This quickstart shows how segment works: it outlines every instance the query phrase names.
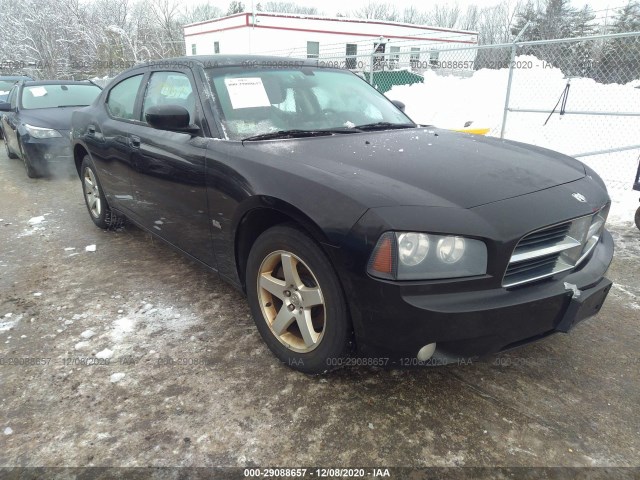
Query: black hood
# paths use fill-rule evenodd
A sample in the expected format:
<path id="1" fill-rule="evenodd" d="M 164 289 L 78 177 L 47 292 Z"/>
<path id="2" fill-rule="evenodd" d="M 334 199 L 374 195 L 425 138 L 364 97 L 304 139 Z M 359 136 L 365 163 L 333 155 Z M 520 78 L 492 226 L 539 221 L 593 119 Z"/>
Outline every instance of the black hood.
<path id="1" fill-rule="evenodd" d="M 32 109 L 24 109 L 20 111 L 20 119 L 21 123 L 26 123 L 33 126 L 67 131 L 71 129 L 71 119 L 72 113 L 82 107 L 60 107 L 58 108 Z"/>
<path id="2" fill-rule="evenodd" d="M 259 150 L 262 155 L 284 156 L 336 177 L 348 179 L 353 197 L 366 198 L 367 207 L 398 205 L 421 205 L 469 208 L 535 192 L 580 179 L 585 176 L 584 166 L 573 158 L 545 149 L 525 144 L 469 134 L 463 134 L 427 127 L 410 129 L 308 138 L 243 143 L 247 149 Z M 372 194 L 376 199 L 372 206 Z"/>

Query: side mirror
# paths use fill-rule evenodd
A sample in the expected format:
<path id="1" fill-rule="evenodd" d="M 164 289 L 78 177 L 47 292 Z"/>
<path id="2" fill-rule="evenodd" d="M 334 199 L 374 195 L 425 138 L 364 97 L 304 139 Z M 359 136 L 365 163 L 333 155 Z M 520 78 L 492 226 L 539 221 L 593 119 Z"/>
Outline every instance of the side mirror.
<path id="1" fill-rule="evenodd" d="M 0 112 L 10 112 L 12 111 L 11 106 L 11 104 L 7 102 L 0 102 Z"/>
<path id="2" fill-rule="evenodd" d="M 145 114 L 145 118 L 148 124 L 152 127 L 160 130 L 164 130 L 182 132 L 195 133 L 200 130 L 197 126 L 190 124 L 190 115 L 186 108 L 179 105 L 157 105 L 149 108 Z"/>
<path id="3" fill-rule="evenodd" d="M 392 100 L 392 102 L 397 108 L 403 112 L 405 111 L 405 109 L 406 105 L 402 102 L 398 100 Z"/>

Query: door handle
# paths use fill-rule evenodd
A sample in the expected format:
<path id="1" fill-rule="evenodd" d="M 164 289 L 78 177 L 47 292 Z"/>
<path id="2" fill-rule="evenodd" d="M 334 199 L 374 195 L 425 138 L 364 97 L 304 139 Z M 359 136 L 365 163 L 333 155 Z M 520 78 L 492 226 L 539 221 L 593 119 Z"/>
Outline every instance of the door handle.
<path id="1" fill-rule="evenodd" d="M 141 143 L 141 138 L 135 135 L 131 135 L 130 138 L 130 143 L 133 148 L 139 148 Z"/>

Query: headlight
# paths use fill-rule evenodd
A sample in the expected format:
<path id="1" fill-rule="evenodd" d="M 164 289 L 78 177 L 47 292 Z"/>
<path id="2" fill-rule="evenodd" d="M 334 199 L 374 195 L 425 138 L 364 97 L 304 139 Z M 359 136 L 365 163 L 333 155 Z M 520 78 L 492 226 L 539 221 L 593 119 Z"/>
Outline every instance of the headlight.
<path id="1" fill-rule="evenodd" d="M 430 244 L 428 235 L 417 233 L 403 233 L 398 235 L 398 250 L 400 262 L 407 266 L 414 266 L 422 262 L 426 257 L 429 251 L 429 244 Z"/>
<path id="2" fill-rule="evenodd" d="M 376 277 L 399 280 L 419 280 L 441 279 L 474 276 L 486 274 L 487 266 L 487 250 L 484 241 L 459 236 L 426 234 L 414 232 L 387 232 L 380 237 L 369 262 L 368 269 L 369 274 Z"/>
<path id="3" fill-rule="evenodd" d="M 24 124 L 25 128 L 31 137 L 38 139 L 54 138 L 59 137 L 63 137 L 57 130 L 46 128 L 32 126 L 28 124 Z"/>

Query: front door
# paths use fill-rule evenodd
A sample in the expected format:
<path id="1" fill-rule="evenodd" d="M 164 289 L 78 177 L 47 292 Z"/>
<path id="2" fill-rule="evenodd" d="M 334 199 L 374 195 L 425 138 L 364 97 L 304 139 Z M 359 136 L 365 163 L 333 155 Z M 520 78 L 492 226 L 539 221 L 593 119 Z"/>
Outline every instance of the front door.
<path id="1" fill-rule="evenodd" d="M 133 132 L 130 139 L 133 150 L 132 159 L 132 175 L 133 193 L 138 221 L 145 227 L 155 232 L 167 241 L 211 267 L 215 268 L 205 182 L 205 160 L 206 148 L 209 141 L 202 129 L 202 110 L 197 89 L 190 70 L 178 71 L 157 71 L 151 73 L 142 102 L 141 122 L 145 123 L 145 113 L 150 107 L 160 105 L 181 105 L 189 111 L 192 123 L 201 127 L 200 133 L 196 134 L 158 130 L 147 125 Z"/>

